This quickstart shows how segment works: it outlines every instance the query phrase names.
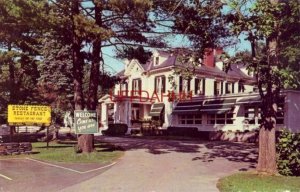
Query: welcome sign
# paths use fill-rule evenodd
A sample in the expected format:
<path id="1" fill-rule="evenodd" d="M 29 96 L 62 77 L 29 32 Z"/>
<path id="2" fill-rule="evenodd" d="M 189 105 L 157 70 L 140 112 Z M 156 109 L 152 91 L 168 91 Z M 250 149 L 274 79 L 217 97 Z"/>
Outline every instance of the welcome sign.
<path id="1" fill-rule="evenodd" d="M 77 110 L 75 111 L 74 112 L 74 117 L 75 133 L 78 134 L 91 134 L 98 133 L 98 119 L 97 112 L 95 111 Z"/>
<path id="2" fill-rule="evenodd" d="M 36 105 L 8 105 L 8 123 L 11 125 L 36 125 L 34 124 L 49 126 L 51 122 L 51 108 L 50 106 Z"/>

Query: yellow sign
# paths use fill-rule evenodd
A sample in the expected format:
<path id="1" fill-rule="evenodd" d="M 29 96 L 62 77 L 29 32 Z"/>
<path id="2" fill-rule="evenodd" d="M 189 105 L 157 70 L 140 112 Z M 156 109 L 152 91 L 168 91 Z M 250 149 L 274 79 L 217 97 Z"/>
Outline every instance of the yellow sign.
<path id="1" fill-rule="evenodd" d="M 50 106 L 32 105 L 8 105 L 8 123 L 11 125 L 31 125 L 44 124 L 45 126 L 49 126 L 51 122 L 51 108 Z"/>

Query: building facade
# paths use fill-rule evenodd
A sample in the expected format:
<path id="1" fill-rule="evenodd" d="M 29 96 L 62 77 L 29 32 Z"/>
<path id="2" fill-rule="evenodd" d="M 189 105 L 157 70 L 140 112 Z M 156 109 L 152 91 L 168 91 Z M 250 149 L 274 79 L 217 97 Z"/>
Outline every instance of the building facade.
<path id="1" fill-rule="evenodd" d="M 179 56 L 175 54 L 162 51 L 154 51 L 152 57 L 146 64 L 142 64 L 135 60 L 125 61 L 125 69 L 117 74 L 121 79 L 120 83 L 115 86 L 111 93 L 99 99 L 101 107 L 101 118 L 102 128 L 106 129 L 109 123 L 123 123 L 127 124 L 129 128 L 136 129 L 140 128 L 141 124 L 139 122 L 147 120 L 158 120 L 160 129 L 166 129 L 169 127 L 184 127 L 188 128 L 195 127 L 200 131 L 212 131 L 223 130 L 240 131 L 258 129 L 261 119 L 261 100 L 255 86 L 255 79 L 245 66 L 239 65 L 232 65 L 227 74 L 223 70 L 223 62 L 218 60 L 222 50 L 216 48 L 204 57 L 202 64 L 193 69 L 193 77 L 188 79 L 175 73 L 176 69 L 182 69 L 187 68 L 185 64 L 179 62 Z M 295 117 L 295 114 L 299 114 L 300 101 L 299 92 L 295 91 L 285 91 L 282 95 L 277 116 L 277 121 L 278 127 L 286 127 L 294 131 L 298 131 L 297 125 L 300 123 L 300 118 Z"/>

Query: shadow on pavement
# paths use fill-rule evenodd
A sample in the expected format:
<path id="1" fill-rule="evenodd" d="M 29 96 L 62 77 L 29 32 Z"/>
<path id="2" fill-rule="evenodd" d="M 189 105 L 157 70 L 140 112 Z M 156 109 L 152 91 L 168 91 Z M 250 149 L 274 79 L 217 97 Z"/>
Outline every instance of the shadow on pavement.
<path id="1" fill-rule="evenodd" d="M 209 150 L 206 152 L 202 153 L 198 156 L 192 159 L 193 161 L 197 160 L 201 160 L 203 162 L 211 162 L 215 160 L 217 158 L 224 158 L 230 161 L 237 162 L 244 162 L 249 163 L 249 167 L 240 169 L 240 171 L 246 171 L 249 169 L 254 169 L 257 162 L 258 155 L 257 151 L 257 147 L 255 144 L 249 143 L 244 143 L 222 142 L 211 142 L 204 145 Z"/>
<path id="2" fill-rule="evenodd" d="M 258 156 L 257 149 L 257 145 L 250 143 L 238 143 L 222 141 L 210 141 L 188 140 L 170 140 L 142 138 L 141 139 L 124 137 L 98 137 L 97 140 L 112 143 L 117 146 L 119 146 L 125 150 L 132 150 L 145 149 L 149 153 L 156 155 L 165 154 L 173 152 L 186 153 L 195 153 L 197 156 L 191 159 L 193 161 L 212 162 L 218 158 L 224 158 L 230 161 L 237 162 L 244 162 L 249 164 L 249 167 L 241 169 L 240 171 L 245 171 L 249 169 L 255 168 Z"/>

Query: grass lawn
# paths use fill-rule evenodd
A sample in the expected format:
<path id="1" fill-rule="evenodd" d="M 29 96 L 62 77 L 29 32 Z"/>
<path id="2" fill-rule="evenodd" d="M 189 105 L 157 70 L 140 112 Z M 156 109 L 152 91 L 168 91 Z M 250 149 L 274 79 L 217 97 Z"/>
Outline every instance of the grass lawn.
<path id="1" fill-rule="evenodd" d="M 33 154 L 29 155 L 12 155 L 0 156 L 0 159 L 7 158 L 22 158 L 27 157 L 35 159 L 47 161 L 52 162 L 77 163 L 108 163 L 113 161 L 117 159 L 122 156 L 124 152 L 119 150 L 115 150 L 114 146 L 105 143 L 95 144 L 96 151 L 89 154 L 76 154 L 74 150 L 74 142 L 65 143 L 61 144 L 53 142 L 49 144 L 49 149 L 46 148 L 46 143 L 42 142 L 35 142 L 37 143 L 32 143 L 33 149 L 32 148 Z"/>
<path id="2" fill-rule="evenodd" d="M 295 177 L 273 176 L 259 175 L 252 173 L 238 173 L 230 176 L 225 177 L 219 180 L 217 186 L 221 192 L 300 192 L 300 177 Z"/>

